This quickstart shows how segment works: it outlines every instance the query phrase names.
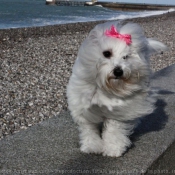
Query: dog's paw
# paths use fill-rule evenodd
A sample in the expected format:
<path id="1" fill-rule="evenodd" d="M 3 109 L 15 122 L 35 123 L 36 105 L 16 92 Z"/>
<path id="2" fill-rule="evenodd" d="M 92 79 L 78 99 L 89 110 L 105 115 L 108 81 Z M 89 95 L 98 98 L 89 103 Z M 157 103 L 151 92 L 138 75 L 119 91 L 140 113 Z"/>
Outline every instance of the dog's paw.
<path id="1" fill-rule="evenodd" d="M 111 143 L 105 143 L 104 147 L 103 148 L 103 156 L 115 157 L 119 157 L 123 155 L 127 149 L 127 147 L 130 145 L 123 145 Z"/>
<path id="2" fill-rule="evenodd" d="M 111 144 L 112 145 L 105 146 L 103 149 L 103 156 L 115 157 L 119 157 L 123 155 L 122 154 L 126 151 L 125 150 L 118 148 L 118 147 Z"/>
<path id="3" fill-rule="evenodd" d="M 97 141 L 87 141 L 82 143 L 80 149 L 82 152 L 86 153 L 90 154 L 88 153 L 93 153 L 98 154 L 102 153 L 103 149 L 103 144 L 102 140 L 97 140 L 99 141 L 95 140 Z"/>

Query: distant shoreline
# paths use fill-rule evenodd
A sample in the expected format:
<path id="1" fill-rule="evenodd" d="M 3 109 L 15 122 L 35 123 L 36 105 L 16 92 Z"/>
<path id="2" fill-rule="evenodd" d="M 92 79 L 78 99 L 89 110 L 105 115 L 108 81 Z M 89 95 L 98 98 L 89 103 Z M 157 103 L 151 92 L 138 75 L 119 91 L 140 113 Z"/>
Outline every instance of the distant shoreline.
<path id="1" fill-rule="evenodd" d="M 71 1 L 55 0 L 46 0 L 46 5 L 50 5 L 67 6 L 91 6 L 100 5 L 104 7 L 106 7 L 112 9 L 126 11 L 134 11 L 151 10 L 167 10 L 171 8 L 175 8 L 175 5 L 162 4 L 158 4 L 140 3 L 131 3 L 113 2 L 96 2 L 92 3 L 90 0 L 88 1 L 82 2 L 84 1 L 77 1 L 69 0 Z"/>
<path id="2" fill-rule="evenodd" d="M 42 25 L 20 26 L 14 27 L 0 28 L 0 41 L 1 39 L 1 31 L 4 30 L 22 30 L 22 29 L 29 30 L 33 28 L 41 28 L 43 31 L 43 28 L 47 27 L 58 26 L 65 25 L 69 25 L 79 23 L 94 23 L 92 22 L 97 23 L 95 22 L 100 23 L 101 21 L 116 20 L 130 20 L 138 18 L 147 18 L 157 16 L 163 15 L 167 13 L 171 13 L 175 12 L 175 8 L 173 9 L 164 10 L 160 11 L 156 10 L 156 11 L 153 10 L 149 12 L 150 11 L 141 11 L 137 14 L 132 16 L 133 15 L 128 15 L 122 14 L 114 18 L 102 19 L 98 19 L 98 18 L 93 20 L 83 21 L 71 21 L 55 24 L 44 25 L 40 24 Z M 112 10 L 115 12 L 114 10 L 118 10 L 116 9 Z M 73 6 L 72 8 L 74 8 Z"/>
<path id="3" fill-rule="evenodd" d="M 100 5 L 104 7 L 106 7 L 112 9 L 126 11 L 135 11 L 150 10 L 167 10 L 171 8 L 175 8 L 175 5 L 160 5 L 154 4 L 138 3 L 119 3 L 121 2 L 114 3 L 110 2 L 112 3 L 106 2 L 96 2 L 95 5 Z"/>
<path id="4" fill-rule="evenodd" d="M 44 26 L 26 27 L 14 28 L 0 29 L 0 43 L 3 44 L 11 40 L 16 41 L 21 40 L 20 42 L 30 37 L 34 38 L 36 37 L 37 38 L 43 36 L 44 36 L 65 35 L 71 31 L 71 33 L 82 32 L 89 32 L 91 28 L 85 27 L 79 27 L 82 26 L 94 26 L 97 24 L 102 23 L 109 20 L 98 20 L 100 21 L 95 21 L 79 22 L 62 24 L 48 25 Z M 128 21 L 134 21 L 132 22 L 139 21 L 149 21 L 150 19 L 163 18 L 167 16 L 175 16 L 175 11 L 174 11 L 163 14 L 150 16 L 143 17 L 139 17 L 127 19 L 123 19 L 121 20 Z M 76 26 L 81 28 L 81 31 L 76 31 Z"/>

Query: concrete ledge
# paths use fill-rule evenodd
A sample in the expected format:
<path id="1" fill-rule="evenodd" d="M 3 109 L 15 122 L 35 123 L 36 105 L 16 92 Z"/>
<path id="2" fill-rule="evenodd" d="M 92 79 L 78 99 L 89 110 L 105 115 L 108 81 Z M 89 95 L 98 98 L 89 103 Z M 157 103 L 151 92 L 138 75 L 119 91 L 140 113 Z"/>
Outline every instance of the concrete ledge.
<path id="1" fill-rule="evenodd" d="M 123 157 L 115 158 L 104 157 L 100 155 L 89 154 L 84 154 L 79 151 L 78 138 L 78 132 L 76 126 L 73 122 L 69 112 L 65 112 L 56 117 L 52 118 L 37 125 L 8 137 L 0 141 L 0 174 L 44 174 L 49 175 L 66 174 L 101 174 L 105 175 L 110 174 L 145 174 L 143 173 L 152 174 L 163 174 L 158 171 L 165 171 L 164 174 L 175 173 L 175 148 L 175 101 L 175 89 L 174 91 L 175 83 L 175 64 L 156 73 L 153 77 L 152 86 L 160 88 L 159 94 L 159 98 L 156 104 L 158 109 L 152 114 L 142 119 L 142 122 L 131 137 L 134 144 Z M 159 173 L 155 173 L 156 170 Z"/>

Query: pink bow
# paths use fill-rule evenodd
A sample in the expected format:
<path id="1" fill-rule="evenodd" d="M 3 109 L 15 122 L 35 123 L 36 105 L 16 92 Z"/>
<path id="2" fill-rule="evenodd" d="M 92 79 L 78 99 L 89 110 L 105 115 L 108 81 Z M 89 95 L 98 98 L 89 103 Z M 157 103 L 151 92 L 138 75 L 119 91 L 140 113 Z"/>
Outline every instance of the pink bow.
<path id="1" fill-rule="evenodd" d="M 112 25 L 110 30 L 106 30 L 105 33 L 105 35 L 111 37 L 118 38 L 125 41 L 127 45 L 130 45 L 132 43 L 131 39 L 131 35 L 126 34 L 122 34 L 118 33 L 118 32 L 114 26 L 115 25 Z"/>

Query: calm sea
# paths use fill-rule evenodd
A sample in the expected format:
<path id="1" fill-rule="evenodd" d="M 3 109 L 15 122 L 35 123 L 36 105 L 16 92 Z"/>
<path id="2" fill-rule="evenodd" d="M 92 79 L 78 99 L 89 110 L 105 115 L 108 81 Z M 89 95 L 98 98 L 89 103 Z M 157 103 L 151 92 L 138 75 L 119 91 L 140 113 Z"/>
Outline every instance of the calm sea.
<path id="1" fill-rule="evenodd" d="M 127 18 L 142 17 L 161 14 L 168 12 L 166 11 L 154 11 L 128 12 L 124 12 L 120 11 L 112 10 L 98 6 L 86 7 L 81 6 L 79 7 L 52 6 L 45 5 L 45 0 L 0 0 L 0 29 L 13 28 L 29 27 L 36 26 L 44 26 L 49 25 L 60 24 L 91 21 L 104 20 L 125 19 Z M 173 10 L 172 8 L 171 11 Z"/>

